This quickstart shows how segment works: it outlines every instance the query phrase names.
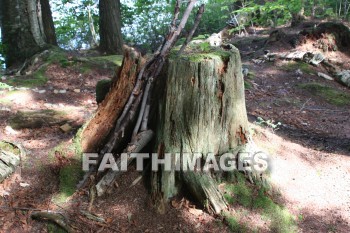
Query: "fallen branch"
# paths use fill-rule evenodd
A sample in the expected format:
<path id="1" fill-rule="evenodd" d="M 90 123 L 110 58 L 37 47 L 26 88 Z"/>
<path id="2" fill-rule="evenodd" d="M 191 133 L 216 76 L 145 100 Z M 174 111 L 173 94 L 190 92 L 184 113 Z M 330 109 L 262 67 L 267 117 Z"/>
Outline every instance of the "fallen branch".
<path id="1" fill-rule="evenodd" d="M 138 134 L 135 138 L 135 141 L 126 148 L 125 153 L 128 153 L 127 165 L 129 165 L 134 159 L 135 158 L 130 156 L 131 153 L 137 153 L 141 151 L 151 140 L 153 136 L 153 131 L 149 130 L 148 130 Z M 118 176 L 122 174 L 123 171 L 117 171 L 109 170 L 100 180 L 95 186 L 96 190 L 98 196 L 102 196 L 111 184 L 113 184 L 115 180 Z M 120 157 L 116 162 L 118 168 L 120 168 L 122 162 Z"/>
<path id="2" fill-rule="evenodd" d="M 34 212 L 31 214 L 31 218 L 35 219 L 44 220 L 48 220 L 55 223 L 63 229 L 69 233 L 74 232 L 69 225 L 68 227 L 68 225 L 65 218 L 62 214 L 52 212 L 36 211 L 38 212 Z"/>

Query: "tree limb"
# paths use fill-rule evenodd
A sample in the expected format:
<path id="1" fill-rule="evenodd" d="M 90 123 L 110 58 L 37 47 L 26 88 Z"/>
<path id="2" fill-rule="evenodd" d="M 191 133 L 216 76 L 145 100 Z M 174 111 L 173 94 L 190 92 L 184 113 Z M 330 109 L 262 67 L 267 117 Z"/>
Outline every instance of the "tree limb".
<path id="1" fill-rule="evenodd" d="M 191 40 L 193 35 L 197 28 L 199 24 L 204 11 L 205 6 L 203 3 L 198 10 L 197 13 L 194 24 L 191 30 L 186 39 L 186 40 L 180 49 L 178 53 L 178 56 L 182 53 L 188 44 Z"/>

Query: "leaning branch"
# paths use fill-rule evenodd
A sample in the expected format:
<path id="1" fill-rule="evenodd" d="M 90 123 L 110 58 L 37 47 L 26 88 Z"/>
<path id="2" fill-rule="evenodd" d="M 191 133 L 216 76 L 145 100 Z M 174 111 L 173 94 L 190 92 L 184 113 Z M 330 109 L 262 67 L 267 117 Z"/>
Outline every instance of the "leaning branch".
<path id="1" fill-rule="evenodd" d="M 204 6 L 206 5 L 202 4 L 198 10 L 197 13 L 194 24 L 186 39 L 186 40 L 180 49 L 178 53 L 178 55 L 182 54 L 182 53 L 190 41 L 191 41 L 192 37 L 198 26 L 202 17 L 205 8 Z"/>

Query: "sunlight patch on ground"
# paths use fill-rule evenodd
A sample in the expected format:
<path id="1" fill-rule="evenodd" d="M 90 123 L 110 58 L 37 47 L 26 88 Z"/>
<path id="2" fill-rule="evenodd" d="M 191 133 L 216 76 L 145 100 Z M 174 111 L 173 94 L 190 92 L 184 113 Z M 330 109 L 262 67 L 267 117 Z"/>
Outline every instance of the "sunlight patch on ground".
<path id="1" fill-rule="evenodd" d="M 31 91 L 14 91 L 10 92 L 3 97 L 2 96 L 1 102 L 11 105 L 11 103 L 19 105 L 27 105 L 33 102 L 35 102 L 35 99 L 34 99 Z"/>
<path id="2" fill-rule="evenodd" d="M 264 149 L 271 154 L 273 170 L 271 176 L 272 183 L 277 187 L 288 204 L 288 208 L 297 212 L 301 210 L 314 213 L 321 216 L 326 216 L 328 211 L 333 210 L 344 219 L 350 221 L 350 203 L 346 203 L 347 199 L 342 198 L 350 193 L 350 182 L 348 170 L 350 172 L 350 157 L 339 154 L 325 152 L 312 149 L 283 138 L 277 135 L 270 130 L 258 127 L 260 134 L 255 134 L 254 139 L 257 145 L 263 145 L 262 149 Z"/>

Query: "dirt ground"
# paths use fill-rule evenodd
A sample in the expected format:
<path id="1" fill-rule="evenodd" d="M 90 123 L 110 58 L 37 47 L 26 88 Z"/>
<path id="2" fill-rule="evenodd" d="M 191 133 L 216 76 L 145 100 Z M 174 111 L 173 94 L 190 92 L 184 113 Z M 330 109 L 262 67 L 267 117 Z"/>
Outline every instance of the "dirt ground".
<path id="1" fill-rule="evenodd" d="M 83 216 L 80 210 L 88 208 L 87 189 L 74 194 L 67 202 L 60 205 L 53 202 L 53 196 L 59 192 L 58 161 L 50 159 L 52 149 L 62 143 L 71 142 L 77 130 L 93 113 L 97 107 L 95 100 L 95 86 L 98 81 L 112 76 L 113 72 L 97 70 L 82 73 L 72 67 L 63 68 L 53 63 L 46 72 L 50 82 L 37 88 L 47 92 L 41 93 L 30 90 L 19 90 L 11 94 L 4 90 L 0 95 L 0 108 L 0 138 L 21 143 L 27 149 L 27 155 L 22 165 L 21 174 L 14 175 L 0 185 L 0 232 L 47 232 L 46 223 L 30 219 L 30 213 L 35 210 L 54 210 L 69 209 L 69 216 L 83 232 L 229 232 L 228 226 L 219 218 L 196 208 L 187 200 L 175 200 L 166 207 L 166 215 L 157 214 L 150 203 L 147 189 L 142 181 L 131 185 L 141 174 L 133 169 L 124 174 L 117 182 L 113 191 L 95 202 L 92 212 L 104 218 L 106 223 L 95 222 Z M 255 43 L 240 43 L 238 47 L 241 51 L 243 66 L 248 68 L 251 75 L 247 81 L 250 85 L 246 90 L 246 103 L 250 124 L 253 130 L 255 143 L 272 156 L 273 168 L 271 179 L 276 189 L 280 191 L 284 203 L 297 218 L 299 232 L 350 232 L 350 105 L 336 106 L 320 95 L 314 94 L 300 87 L 300 84 L 317 83 L 331 87 L 343 93 L 350 94 L 350 89 L 334 81 L 330 81 L 317 76 L 316 72 L 327 72 L 321 67 L 308 67 L 298 72 L 299 65 L 280 60 L 255 64 L 252 60 L 261 55 L 248 52 L 260 48 L 259 40 Z M 8 120 L 18 111 L 43 109 L 65 110 L 69 112 L 73 131 L 66 133 L 60 129 L 60 125 L 48 126 L 44 125 L 40 128 L 15 130 L 9 127 Z M 337 51 L 325 53 L 327 57 L 340 60 L 345 68 L 350 67 L 350 53 Z M 293 51 L 291 46 L 283 42 L 270 44 L 268 48 L 271 52 Z M 299 30 L 284 28 L 290 37 Z M 266 38 L 268 31 L 262 31 L 256 38 Z M 310 44 L 303 44 L 295 49 L 307 49 Z M 57 89 L 65 89 L 66 93 L 53 93 Z M 235 38 L 233 42 L 237 42 L 241 38 Z M 80 89 L 79 93 L 73 89 Z M 23 183 L 30 185 L 23 187 Z M 266 124 L 269 119 L 272 123 Z M 260 116 L 264 121 L 258 120 Z"/>

